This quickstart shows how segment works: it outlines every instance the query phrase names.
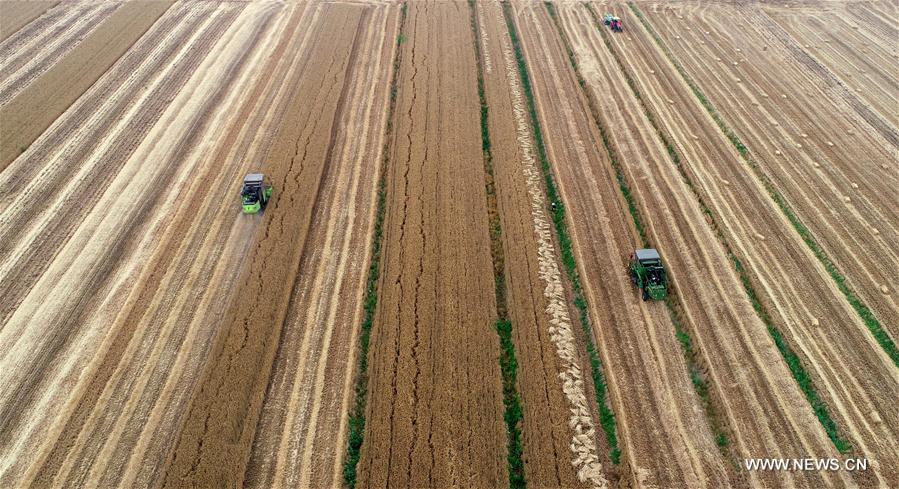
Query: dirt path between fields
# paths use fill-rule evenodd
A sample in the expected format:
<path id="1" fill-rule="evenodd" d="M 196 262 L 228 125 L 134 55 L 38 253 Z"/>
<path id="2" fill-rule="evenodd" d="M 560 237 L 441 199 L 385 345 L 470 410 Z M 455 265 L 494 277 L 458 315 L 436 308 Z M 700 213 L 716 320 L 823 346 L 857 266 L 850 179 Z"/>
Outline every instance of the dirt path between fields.
<path id="1" fill-rule="evenodd" d="M 358 487 L 508 487 L 498 336 L 493 328 L 497 318 L 480 138 L 475 56 L 468 6 L 462 2 L 409 2 L 407 38 L 404 42 L 388 173 L 387 206 L 379 303 L 371 338 L 368 402 L 364 441 L 358 469 Z"/>

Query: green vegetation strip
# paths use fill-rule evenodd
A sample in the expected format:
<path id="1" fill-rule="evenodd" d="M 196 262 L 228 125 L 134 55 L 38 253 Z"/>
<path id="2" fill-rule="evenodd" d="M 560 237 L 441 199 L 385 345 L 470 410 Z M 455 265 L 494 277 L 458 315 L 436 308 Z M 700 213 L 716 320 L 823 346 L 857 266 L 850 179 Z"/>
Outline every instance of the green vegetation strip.
<path id="1" fill-rule="evenodd" d="M 783 196 L 751 156 L 747 148 L 733 131 L 725 122 L 711 103 L 662 40 L 636 5 L 629 2 L 629 7 L 671 62 L 697 98 L 710 114 L 720 129 L 731 142 L 746 162 L 750 166 L 769 194 L 816 257 L 822 264 L 850 304 L 859 315 L 880 346 L 885 350 L 895 366 L 899 367 L 899 350 L 872 312 L 853 291 L 843 275 L 814 238 L 812 234 L 793 211 Z"/>
<path id="2" fill-rule="evenodd" d="M 708 382 L 700 369 L 700 356 L 693 346 L 692 338 L 680 321 L 678 312 L 682 307 L 674 289 L 669 286 L 669 292 L 665 299 L 665 304 L 679 343 L 682 347 L 684 358 L 690 374 L 691 383 L 700 399 L 719 448 L 725 455 L 729 456 L 727 449 L 729 441 L 723 427 L 723 422 L 713 407 L 709 392 Z M 553 5 L 549 2 L 544 2 L 546 7 L 564 44 L 571 65 L 590 106 L 593 119 L 599 131 L 604 145 L 615 173 L 619 188 L 626 202 L 643 247 L 648 248 L 652 246 L 635 200 L 628 185 L 626 176 L 618 158 L 617 151 L 611 141 L 607 130 L 599 115 L 598 110 L 579 69 L 575 56 Z M 601 35 L 607 43 L 606 34 L 600 26 Z M 596 13 L 587 5 L 595 20 Z"/>
<path id="3" fill-rule="evenodd" d="M 386 210 L 388 149 L 389 142 L 385 142 L 379 178 L 377 207 L 371 257 L 364 306 L 364 316 L 361 328 L 359 346 L 357 375 L 354 388 L 354 401 L 348 422 L 348 445 L 343 467 L 344 483 L 350 488 L 354 488 L 357 481 L 357 468 L 364 438 L 368 380 L 368 353 L 371 331 L 377 306 L 384 215 Z M 386 131 L 388 135 L 392 130 L 392 122 L 396 101 L 396 90 L 401 58 L 401 46 L 407 13 L 407 3 L 401 7 L 400 34 L 397 39 L 397 46 L 393 64 Z"/>
<path id="4" fill-rule="evenodd" d="M 537 114 L 533 91 L 522 49 L 514 21 L 511 6 L 508 2 L 503 2 L 503 11 L 516 58 L 518 69 L 526 99 L 538 156 L 543 175 L 548 201 L 558 203 L 551 213 L 559 242 L 563 264 L 572 287 L 575 305 L 579 313 L 579 320 L 584 333 L 586 345 L 600 418 L 600 423 L 605 433 L 610 452 L 610 459 L 615 465 L 620 463 L 620 449 L 618 443 L 614 414 L 609 406 L 607 398 L 607 388 L 602 371 L 602 367 L 598 353 L 593 341 L 593 334 L 588 313 L 588 304 L 584 296 L 579 275 L 565 218 L 565 207 L 558 192 L 547 155 Z"/>
<path id="5" fill-rule="evenodd" d="M 838 428 L 830 415 L 825 403 L 820 399 L 808 373 L 803 366 L 799 358 L 786 342 L 782 334 L 774 325 L 768 312 L 761 303 L 745 269 L 721 231 L 719 222 L 702 197 L 685 170 L 679 156 L 671 142 L 665 135 L 644 103 L 644 110 L 667 148 L 672 160 L 682 176 L 698 200 L 703 211 L 712 220 L 712 226 L 719 240 L 724 246 L 738 274 L 746 292 L 759 318 L 763 321 L 797 382 L 834 445 L 842 453 L 847 453 L 852 449 L 848 441 L 840 437 Z M 710 111 L 721 128 L 732 141 L 736 140 L 735 146 L 744 158 L 748 158 L 745 148 L 726 126 L 711 106 L 692 81 L 687 80 L 694 92 L 706 108 Z M 631 8 L 679 71 L 683 77 L 687 78 L 681 67 L 674 61 L 673 56 L 665 47 L 634 5 L 630 4 Z M 642 99 L 629 74 L 625 71 L 629 83 L 638 99 Z M 619 65 L 624 71 L 624 67 L 619 61 Z"/>
<path id="6" fill-rule="evenodd" d="M 491 240 L 491 253 L 493 261 L 498 320 L 495 325 L 500 341 L 501 352 L 499 360 L 501 369 L 503 387 L 504 419 L 507 429 L 507 461 L 510 488 L 519 489 L 526 487 L 526 483 L 522 456 L 521 425 L 523 421 L 523 415 L 520 396 L 517 390 L 517 363 L 512 333 L 513 326 L 508 315 L 508 309 L 505 285 L 505 269 L 501 223 L 498 210 L 493 163 L 489 132 L 488 117 L 489 113 L 485 92 L 480 37 L 475 0 L 469 0 L 470 14 L 476 57 L 482 143 L 485 171 L 485 181 Z"/>

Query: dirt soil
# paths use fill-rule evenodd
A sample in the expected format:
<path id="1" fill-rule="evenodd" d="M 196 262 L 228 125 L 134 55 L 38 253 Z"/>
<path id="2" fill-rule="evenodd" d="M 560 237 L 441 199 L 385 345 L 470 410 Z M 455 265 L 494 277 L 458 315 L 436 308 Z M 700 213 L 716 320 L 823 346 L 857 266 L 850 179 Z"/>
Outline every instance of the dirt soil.
<path id="1" fill-rule="evenodd" d="M 466 2 L 410 2 L 402 58 L 388 172 L 388 195 L 379 301 L 369 352 L 370 374 L 364 443 L 358 469 L 359 487 L 507 487 L 506 432 L 504 425 L 498 337 L 494 329 L 496 314 L 479 120 L 474 41 Z"/>

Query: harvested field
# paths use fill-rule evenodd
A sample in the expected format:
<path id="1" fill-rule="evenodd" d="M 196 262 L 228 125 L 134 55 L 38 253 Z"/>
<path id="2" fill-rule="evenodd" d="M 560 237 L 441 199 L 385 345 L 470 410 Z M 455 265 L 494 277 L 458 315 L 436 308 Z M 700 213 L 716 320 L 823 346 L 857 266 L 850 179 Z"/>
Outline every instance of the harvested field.
<path id="1" fill-rule="evenodd" d="M 7 0 L 0 3 L 0 40 L 2 41 L 39 16 L 48 9 L 59 3 L 52 1 L 24 0 Z"/>
<path id="2" fill-rule="evenodd" d="M 70 0 L 65 2 L 0 0 L 0 487 L 512 487 L 898 487 L 899 309 L 895 271 L 899 269 L 899 113 L 899 8 L 882 0 L 781 2 L 448 0 Z M 627 267 L 635 248 L 658 249 L 669 281 L 664 299 L 642 298 Z M 273 185 L 273 198 L 255 214 L 241 211 L 243 177 L 261 171 Z M 838 470 L 752 470 L 745 461 L 759 457 L 837 463 Z M 623 33 L 602 24 L 605 13 L 621 17 Z M 856 471 L 844 463 L 858 458 L 869 464 Z"/>
<path id="3" fill-rule="evenodd" d="M 892 243 L 899 241 L 899 195 L 893 189 L 899 187 L 899 172 L 895 172 L 899 135 L 896 128 L 873 112 L 856 91 L 834 82 L 832 74 L 799 50 L 801 46 L 756 6 L 692 5 L 677 6 L 679 15 L 690 17 L 696 24 L 695 30 L 674 32 L 673 11 L 647 7 L 642 10 L 658 34 L 747 147 L 760 166 L 862 300 L 867 304 L 895 341 L 899 336 L 899 298 L 890 270 L 899 269 L 899 255 Z M 767 47 L 764 51 L 750 48 L 759 45 Z M 777 64 L 777 71 L 769 70 L 772 63 Z M 736 84 L 733 76 L 746 80 Z"/>

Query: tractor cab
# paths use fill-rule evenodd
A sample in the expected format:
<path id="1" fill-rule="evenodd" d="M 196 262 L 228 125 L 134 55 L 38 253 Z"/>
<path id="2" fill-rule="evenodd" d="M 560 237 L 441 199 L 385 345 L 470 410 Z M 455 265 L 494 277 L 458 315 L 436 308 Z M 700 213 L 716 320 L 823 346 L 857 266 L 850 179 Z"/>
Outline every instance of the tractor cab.
<path id="1" fill-rule="evenodd" d="M 608 13 L 603 16 L 603 23 L 611 28 L 612 31 L 617 32 L 622 32 L 621 19 L 618 17 Z"/>
<path id="2" fill-rule="evenodd" d="M 631 276 L 632 280 L 637 287 L 642 290 L 642 296 L 643 300 L 663 300 L 667 293 L 667 278 L 661 258 L 657 250 L 653 249 L 637 249 L 631 257 L 630 268 Z"/>
<path id="3" fill-rule="evenodd" d="M 265 177 L 262 173 L 250 173 L 245 176 L 243 186 L 241 190 L 242 207 L 245 214 L 254 214 L 264 210 L 271 197 L 273 190 L 272 186 L 267 181 Z"/>

